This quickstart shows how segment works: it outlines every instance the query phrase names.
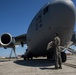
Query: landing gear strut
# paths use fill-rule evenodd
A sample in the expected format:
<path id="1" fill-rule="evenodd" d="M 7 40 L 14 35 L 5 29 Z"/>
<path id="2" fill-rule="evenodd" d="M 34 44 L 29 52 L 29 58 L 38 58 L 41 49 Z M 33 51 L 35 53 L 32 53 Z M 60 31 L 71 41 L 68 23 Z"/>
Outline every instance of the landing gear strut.
<path id="1" fill-rule="evenodd" d="M 9 57 L 9 61 L 10 61 L 12 54 L 12 50 L 14 52 L 16 60 L 17 59 L 18 60 L 15 49 L 15 45 L 14 48 L 13 46 Z"/>

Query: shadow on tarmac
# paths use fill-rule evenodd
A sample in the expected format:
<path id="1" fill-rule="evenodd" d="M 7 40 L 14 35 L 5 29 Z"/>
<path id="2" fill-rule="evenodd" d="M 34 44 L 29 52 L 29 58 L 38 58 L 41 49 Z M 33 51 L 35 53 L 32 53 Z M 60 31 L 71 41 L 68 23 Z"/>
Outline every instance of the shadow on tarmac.
<path id="1" fill-rule="evenodd" d="M 50 60 L 44 59 L 35 59 L 31 60 L 21 60 L 15 61 L 13 62 L 19 65 L 27 66 L 34 67 L 40 67 L 51 66 L 55 64 Z M 41 67 L 41 69 L 42 69 L 42 68 Z M 44 68 L 43 67 L 43 69 L 44 69 Z"/>
<path id="2" fill-rule="evenodd" d="M 58 70 L 54 68 L 43 67 L 38 69 L 45 70 L 51 70 L 49 69 L 54 70 Z"/>

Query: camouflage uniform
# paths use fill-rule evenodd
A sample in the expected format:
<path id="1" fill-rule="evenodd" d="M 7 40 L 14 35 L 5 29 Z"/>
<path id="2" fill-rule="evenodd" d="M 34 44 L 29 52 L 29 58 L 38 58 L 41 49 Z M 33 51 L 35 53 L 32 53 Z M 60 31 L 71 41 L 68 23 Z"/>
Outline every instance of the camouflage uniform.
<path id="1" fill-rule="evenodd" d="M 62 69 L 62 67 L 61 63 L 62 65 L 61 53 L 60 46 L 59 48 L 61 40 L 60 39 L 57 35 L 54 39 L 54 45 L 55 43 L 54 52 L 55 64 L 55 68 L 58 68 L 58 64 L 60 69 L 61 67 Z"/>

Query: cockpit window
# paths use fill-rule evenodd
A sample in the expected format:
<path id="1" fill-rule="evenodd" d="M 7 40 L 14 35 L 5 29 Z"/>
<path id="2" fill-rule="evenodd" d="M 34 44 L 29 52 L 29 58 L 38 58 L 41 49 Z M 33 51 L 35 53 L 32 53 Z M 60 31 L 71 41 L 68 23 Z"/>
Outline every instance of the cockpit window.
<path id="1" fill-rule="evenodd" d="M 44 16 L 48 11 L 48 5 L 43 11 Z"/>

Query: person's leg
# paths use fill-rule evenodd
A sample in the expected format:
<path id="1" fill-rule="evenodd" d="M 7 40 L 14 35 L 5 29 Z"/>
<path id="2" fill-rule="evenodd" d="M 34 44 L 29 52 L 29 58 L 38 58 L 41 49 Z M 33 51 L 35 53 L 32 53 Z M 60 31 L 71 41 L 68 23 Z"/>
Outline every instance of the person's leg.
<path id="1" fill-rule="evenodd" d="M 55 61 L 55 69 L 58 69 L 58 57 Z"/>
<path id="2" fill-rule="evenodd" d="M 59 56 L 59 62 L 58 60 L 59 66 L 59 68 L 62 69 L 62 63 L 61 56 Z"/>

